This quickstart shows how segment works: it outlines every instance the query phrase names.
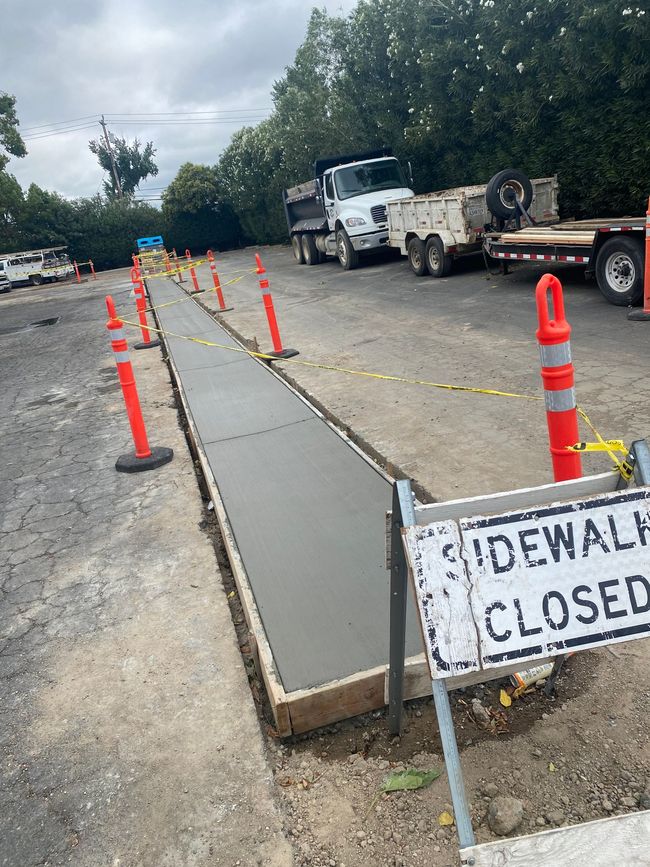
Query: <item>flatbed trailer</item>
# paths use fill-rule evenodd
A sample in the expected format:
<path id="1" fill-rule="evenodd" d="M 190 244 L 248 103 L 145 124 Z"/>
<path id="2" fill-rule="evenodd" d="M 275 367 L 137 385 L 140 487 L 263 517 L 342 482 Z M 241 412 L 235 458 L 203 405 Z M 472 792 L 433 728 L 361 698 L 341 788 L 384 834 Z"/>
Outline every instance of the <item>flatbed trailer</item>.
<path id="1" fill-rule="evenodd" d="M 511 261 L 536 261 L 559 262 L 586 266 L 586 276 L 595 275 L 600 291 L 609 302 L 618 306 L 636 305 L 643 299 L 645 220 L 641 217 L 613 219 L 568 221 L 548 226 L 531 226 L 514 231 L 486 233 L 483 246 L 486 256 L 499 261 L 506 267 Z"/>

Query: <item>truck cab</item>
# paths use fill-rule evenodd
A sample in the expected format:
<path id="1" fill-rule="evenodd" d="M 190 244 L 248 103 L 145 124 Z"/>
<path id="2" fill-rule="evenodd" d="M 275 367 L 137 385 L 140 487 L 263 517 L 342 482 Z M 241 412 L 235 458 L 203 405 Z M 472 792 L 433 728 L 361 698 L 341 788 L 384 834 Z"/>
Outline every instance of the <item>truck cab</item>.
<path id="1" fill-rule="evenodd" d="M 357 266 L 360 253 L 373 251 L 386 245 L 388 241 L 387 201 L 413 196 L 399 163 L 387 149 L 363 153 L 318 159 L 314 165 L 314 179 L 284 192 L 285 209 L 295 257 L 300 264 L 316 265 L 327 255 L 337 255 L 343 268 L 349 270 Z"/>

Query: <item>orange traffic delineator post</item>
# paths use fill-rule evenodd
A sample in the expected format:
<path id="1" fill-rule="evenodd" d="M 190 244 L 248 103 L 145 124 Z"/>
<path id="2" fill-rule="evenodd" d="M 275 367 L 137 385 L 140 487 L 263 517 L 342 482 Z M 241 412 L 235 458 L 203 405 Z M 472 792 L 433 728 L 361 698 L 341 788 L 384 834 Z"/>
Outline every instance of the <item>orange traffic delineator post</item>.
<path id="1" fill-rule="evenodd" d="M 93 280 L 97 279 L 93 261 L 89 259 L 89 264 Z"/>
<path id="2" fill-rule="evenodd" d="M 266 270 L 262 264 L 260 256 L 256 252 L 255 256 L 257 267 L 256 271 L 259 276 L 259 283 L 266 313 L 273 346 L 273 351 L 266 354 L 279 358 L 290 358 L 299 354 L 297 350 L 289 348 L 283 348 L 276 317 L 268 280 L 265 276 Z"/>
<path id="3" fill-rule="evenodd" d="M 173 257 L 176 270 L 179 280 L 179 284 L 184 282 L 183 274 L 180 268 L 178 256 L 175 247 L 172 251 L 172 255 Z"/>
<path id="4" fill-rule="evenodd" d="M 218 273 L 216 268 L 214 255 L 212 250 L 208 250 L 206 255 L 209 261 L 209 266 L 212 273 L 213 282 L 219 305 L 219 312 L 225 312 L 234 309 L 232 306 L 226 306 L 226 305 Z"/>
<path id="5" fill-rule="evenodd" d="M 205 291 L 205 290 L 199 288 L 199 286 L 194 267 L 190 267 L 189 270 L 192 281 L 194 286 L 194 291 L 190 294 L 198 294 Z M 185 254 L 186 259 L 191 262 L 192 258 L 189 249 L 186 249 Z"/>
<path id="6" fill-rule="evenodd" d="M 568 449 L 579 441 L 578 419 L 574 383 L 574 369 L 571 358 L 570 338 L 571 328 L 565 317 L 562 285 L 556 277 L 550 274 L 544 274 L 536 286 L 536 300 L 539 326 L 536 333 L 541 359 L 541 375 L 543 381 L 549 439 L 555 481 L 558 482 L 582 477 L 581 455 Z M 549 313 L 549 290 L 552 298 L 553 320 Z"/>
<path id="7" fill-rule="evenodd" d="M 134 349 L 139 350 L 152 348 L 160 346 L 160 340 L 151 338 L 150 332 L 147 326 L 146 307 L 146 297 L 144 283 L 141 276 L 141 270 L 137 267 L 131 268 L 131 277 L 138 315 L 142 336 L 142 342 L 134 344 Z"/>
<path id="8" fill-rule="evenodd" d="M 171 271 L 170 257 L 166 250 L 164 256 L 165 267 L 167 272 Z"/>
<path id="9" fill-rule="evenodd" d="M 173 449 L 165 447 L 150 448 L 149 444 L 132 367 L 129 356 L 127 342 L 124 336 L 123 323 L 117 316 L 115 305 L 111 296 L 106 296 L 106 302 L 109 318 L 107 325 L 116 362 L 119 380 L 122 390 L 136 453 L 121 455 L 116 462 L 115 467 L 120 472 L 133 473 L 157 468 L 171 461 L 173 457 Z"/>
<path id="10" fill-rule="evenodd" d="M 650 198 L 649 196 L 646 215 L 645 228 L 645 254 L 644 277 L 644 286 L 643 309 L 631 311 L 628 316 L 629 320 L 646 321 L 650 320 Z"/>
<path id="11" fill-rule="evenodd" d="M 81 278 L 79 268 L 77 263 L 74 259 L 73 264 L 76 275 L 77 283 L 81 284 Z"/>

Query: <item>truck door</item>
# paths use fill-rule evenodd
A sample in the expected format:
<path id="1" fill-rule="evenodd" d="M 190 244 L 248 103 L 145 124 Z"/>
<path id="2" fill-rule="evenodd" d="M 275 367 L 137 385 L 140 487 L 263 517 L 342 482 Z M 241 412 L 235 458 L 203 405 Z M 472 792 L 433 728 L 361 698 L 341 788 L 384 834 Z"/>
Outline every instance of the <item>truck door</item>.
<path id="1" fill-rule="evenodd" d="M 323 186 L 324 190 L 324 206 L 330 231 L 334 230 L 336 219 L 336 214 L 334 198 L 334 188 L 331 171 L 324 174 L 324 182 Z"/>

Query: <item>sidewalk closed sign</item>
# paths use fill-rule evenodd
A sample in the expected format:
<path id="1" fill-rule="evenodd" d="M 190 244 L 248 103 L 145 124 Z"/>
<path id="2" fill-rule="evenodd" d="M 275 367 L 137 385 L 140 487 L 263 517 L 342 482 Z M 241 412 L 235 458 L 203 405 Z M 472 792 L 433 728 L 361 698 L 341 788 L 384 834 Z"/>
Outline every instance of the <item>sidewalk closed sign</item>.
<path id="1" fill-rule="evenodd" d="M 643 637 L 650 636 L 650 489 L 638 488 L 522 511 L 408 527 L 404 532 L 404 544 L 415 589 L 431 675 L 438 678 Z"/>

